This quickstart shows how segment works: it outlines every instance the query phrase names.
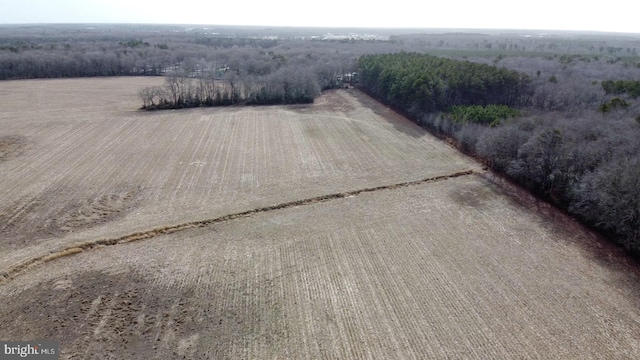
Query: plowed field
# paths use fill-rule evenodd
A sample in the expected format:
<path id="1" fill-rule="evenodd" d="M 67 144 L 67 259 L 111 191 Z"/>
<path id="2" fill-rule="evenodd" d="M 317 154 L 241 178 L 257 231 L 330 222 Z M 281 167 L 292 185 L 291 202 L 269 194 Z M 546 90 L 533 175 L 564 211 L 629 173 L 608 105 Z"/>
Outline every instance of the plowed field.
<path id="1" fill-rule="evenodd" d="M 152 112 L 136 111 L 138 89 L 160 83 L 162 79 L 94 79 L 0 82 L 0 340 L 48 339 L 61 341 L 61 358 L 196 358 L 200 359 L 331 358 L 640 358 L 640 288 L 637 269 L 622 254 L 570 219 L 482 170 L 481 166 L 359 92 L 343 90 L 326 93 L 311 106 L 241 107 Z"/>

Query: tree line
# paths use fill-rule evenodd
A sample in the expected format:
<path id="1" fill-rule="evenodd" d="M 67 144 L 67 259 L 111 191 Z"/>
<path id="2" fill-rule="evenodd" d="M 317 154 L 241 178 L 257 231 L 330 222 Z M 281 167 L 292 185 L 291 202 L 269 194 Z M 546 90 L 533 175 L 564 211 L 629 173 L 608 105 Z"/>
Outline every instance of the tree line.
<path id="1" fill-rule="evenodd" d="M 466 105 L 501 105 L 514 106 L 529 103 L 531 94 L 531 89 L 529 76 L 515 71 L 479 63 L 443 58 L 426 54 L 400 52 L 392 54 L 366 55 L 361 57 L 358 62 L 360 87 L 389 104 L 413 115 L 448 110 L 453 106 Z"/>
<path id="2" fill-rule="evenodd" d="M 127 34 L 104 38 L 95 36 L 55 39 L 34 35 L 17 39 L 3 39 L 0 32 L 0 80 L 109 76 L 157 76 L 184 75 L 191 77 L 208 76 L 208 72 L 216 71 L 215 77 L 221 78 L 227 68 L 242 76 L 265 76 L 275 72 L 284 65 L 289 65 L 305 67 L 311 72 L 323 71 L 338 75 L 355 67 L 354 61 L 362 53 L 378 46 L 366 43 L 350 44 L 296 40 L 280 40 L 215 37 L 188 33 L 163 33 L 159 35 L 131 38 Z M 389 51 L 396 51 L 393 44 L 377 45 Z"/>
<path id="3" fill-rule="evenodd" d="M 222 106 L 239 104 L 252 105 L 265 105 L 311 103 L 320 93 L 321 88 L 318 79 L 318 74 L 303 69 L 299 67 L 289 66 L 280 69 L 264 76 L 248 75 L 241 76 L 232 71 L 221 78 L 217 78 L 214 73 L 204 73 L 192 78 L 184 74 L 167 76 L 163 86 L 146 88 L 140 91 L 139 95 L 143 103 L 142 108 L 146 110 L 174 109 L 200 107 Z M 338 82 L 334 82 L 336 87 Z"/>
<path id="4" fill-rule="evenodd" d="M 427 55 L 401 53 L 360 57 L 361 88 L 380 100 L 406 114 L 420 125 L 439 135 L 454 138 L 462 149 L 481 158 L 493 169 L 517 181 L 539 196 L 566 210 L 589 225 L 603 232 L 636 254 L 640 254 L 640 140 L 640 125 L 627 111 L 603 116 L 598 113 L 594 100 L 585 101 L 579 108 L 567 107 L 575 111 L 555 112 L 541 111 L 532 100 L 541 87 L 548 86 L 545 82 L 532 80 L 524 74 L 486 65 L 474 64 L 447 59 L 436 59 Z M 636 82 L 625 81 L 624 91 L 632 95 L 627 86 Z M 618 99 L 609 102 L 630 104 L 630 100 Z"/>

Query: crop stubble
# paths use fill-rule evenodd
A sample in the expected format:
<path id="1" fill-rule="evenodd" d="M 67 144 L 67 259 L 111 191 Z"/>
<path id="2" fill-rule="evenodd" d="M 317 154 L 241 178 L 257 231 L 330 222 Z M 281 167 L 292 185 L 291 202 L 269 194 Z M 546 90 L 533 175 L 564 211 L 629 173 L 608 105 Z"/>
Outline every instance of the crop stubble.
<path id="1" fill-rule="evenodd" d="M 201 228 L 194 228 L 144 241 L 103 248 L 59 260 L 34 269 L 3 286 L 3 328 L 7 334 L 26 334 L 37 337 L 61 337 L 67 355 L 96 352 L 122 358 L 135 349 L 152 358 L 207 355 L 211 358 L 433 358 L 454 357 L 494 358 L 498 357 L 557 358 L 631 358 L 638 355 L 638 288 L 635 277 L 621 273 L 615 260 L 594 258 L 581 244 L 593 237 L 567 218 L 554 219 L 512 200 L 479 174 L 442 181 L 365 193 L 356 196 L 255 214 Z M 478 194 L 474 205 L 460 205 L 454 198 L 462 190 Z M 32 301 L 5 301 L 21 297 Z M 38 316 L 46 312 L 48 322 Z"/>
<path id="2" fill-rule="evenodd" d="M 340 91 L 327 94 L 313 106 L 220 109 L 140 114 L 121 108 L 101 108 L 114 118 L 74 115 L 56 134 L 37 127 L 58 127 L 29 117 L 22 128 L 1 117 L 0 124 L 9 133 L 25 137 L 29 144 L 25 152 L 0 164 L 0 168 L 21 172 L 25 182 L 4 173 L 0 179 L 20 194 L 13 199 L 19 208 L 23 198 L 32 202 L 15 221 L 35 221 L 57 211 L 50 203 L 61 202 L 82 210 L 61 212 L 75 215 L 92 206 L 107 212 L 102 224 L 82 224 L 72 231 L 36 232 L 22 243 L 1 243 L 4 269 L 38 254 L 63 249 L 76 253 L 33 268 L 0 286 L 0 338 L 56 338 L 62 342 L 63 357 L 229 358 L 632 358 L 640 356 L 639 273 L 618 252 L 551 208 L 532 201 L 507 184 L 498 184 L 476 165 L 361 94 Z M 264 210 L 138 241 L 84 251 L 71 247 L 77 241 L 107 238 L 168 225 L 214 218 L 259 208 Z M 342 194 L 323 201 L 295 202 L 328 194 Z M 109 214 L 103 206 L 111 200 L 119 210 Z M 121 86 L 132 80 L 103 80 Z M 49 136 L 65 139 L 57 147 Z M 110 89 L 100 79 L 98 88 Z M 88 85 L 76 80 L 65 84 Z M 416 181 L 434 177 L 440 181 Z M 266 209 L 272 204 L 290 205 Z"/>

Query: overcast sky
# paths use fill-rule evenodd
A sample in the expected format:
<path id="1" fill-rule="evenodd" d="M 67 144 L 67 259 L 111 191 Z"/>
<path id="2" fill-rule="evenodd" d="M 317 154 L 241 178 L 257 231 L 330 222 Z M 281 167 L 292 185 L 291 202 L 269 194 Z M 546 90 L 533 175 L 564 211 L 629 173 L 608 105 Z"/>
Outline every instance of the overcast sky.
<path id="1" fill-rule="evenodd" d="M 33 23 L 143 23 L 241 25 L 298 26 L 353 27 L 401 27 L 456 28 L 538 29 L 549 30 L 586 30 L 640 33 L 640 23 L 638 16 L 639 3 L 634 0 L 584 1 L 542 0 L 519 1 L 491 0 L 449 0 L 427 1 L 414 0 L 368 1 L 331 0 L 315 1 L 271 0 L 228 0 L 224 1 L 180 0 L 167 1 L 163 0 L 0 0 L 0 24 Z"/>

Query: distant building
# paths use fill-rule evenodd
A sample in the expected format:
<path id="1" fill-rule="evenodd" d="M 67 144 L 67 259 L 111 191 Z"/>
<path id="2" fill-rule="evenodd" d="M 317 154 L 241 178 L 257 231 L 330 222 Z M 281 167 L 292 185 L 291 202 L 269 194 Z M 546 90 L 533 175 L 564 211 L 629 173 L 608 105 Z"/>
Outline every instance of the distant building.
<path id="1" fill-rule="evenodd" d="M 358 82 L 358 73 L 356 72 L 352 72 L 350 73 L 346 73 L 342 75 L 338 75 L 337 77 L 337 81 L 348 85 L 353 85 Z"/>

